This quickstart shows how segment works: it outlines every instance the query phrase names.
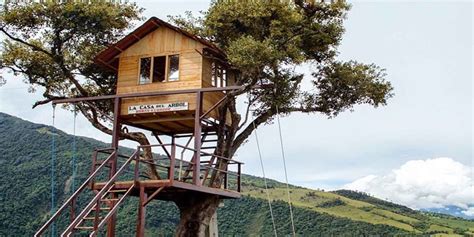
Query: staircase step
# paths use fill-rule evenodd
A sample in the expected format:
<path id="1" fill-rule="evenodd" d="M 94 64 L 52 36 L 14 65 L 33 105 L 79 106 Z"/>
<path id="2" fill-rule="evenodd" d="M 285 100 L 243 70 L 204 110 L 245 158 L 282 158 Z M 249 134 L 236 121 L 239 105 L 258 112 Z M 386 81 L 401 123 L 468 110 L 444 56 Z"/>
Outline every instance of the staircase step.
<path id="1" fill-rule="evenodd" d="M 109 199 L 101 199 L 102 202 L 108 202 L 117 201 L 120 199 L 116 198 L 111 198 Z"/>
<path id="2" fill-rule="evenodd" d="M 98 211 L 106 211 L 107 209 L 107 211 L 112 209 L 109 207 L 100 207 L 100 210 Z M 95 206 L 90 210 L 92 211 L 96 211 L 96 206 Z"/>
<path id="3" fill-rule="evenodd" d="M 112 189 L 114 190 L 110 190 L 107 192 L 112 193 L 124 193 L 128 190 L 126 189 Z"/>
<path id="4" fill-rule="evenodd" d="M 94 228 L 95 227 L 83 226 L 78 226 L 73 229 L 80 230 L 93 230 Z"/>
<path id="5" fill-rule="evenodd" d="M 95 220 L 95 217 L 93 217 L 87 216 L 89 217 L 84 217 L 84 220 Z M 98 220 L 101 220 L 102 218 L 103 217 L 98 217 Z"/>

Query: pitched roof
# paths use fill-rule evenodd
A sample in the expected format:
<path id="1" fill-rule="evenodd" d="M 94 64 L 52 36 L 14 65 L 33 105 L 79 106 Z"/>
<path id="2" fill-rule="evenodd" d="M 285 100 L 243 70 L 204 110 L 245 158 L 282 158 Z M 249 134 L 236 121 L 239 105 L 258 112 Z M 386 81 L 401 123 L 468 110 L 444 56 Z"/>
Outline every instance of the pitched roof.
<path id="1" fill-rule="evenodd" d="M 110 45 L 109 47 L 102 51 L 95 57 L 94 61 L 98 64 L 105 67 L 115 70 L 117 69 L 118 61 L 116 57 L 117 56 L 131 46 L 139 41 L 147 35 L 160 27 L 166 27 L 184 35 L 204 45 L 213 53 L 221 58 L 225 58 L 225 54 L 223 51 L 213 44 L 188 32 L 168 23 L 156 17 L 152 17 L 132 32 L 114 44 Z"/>

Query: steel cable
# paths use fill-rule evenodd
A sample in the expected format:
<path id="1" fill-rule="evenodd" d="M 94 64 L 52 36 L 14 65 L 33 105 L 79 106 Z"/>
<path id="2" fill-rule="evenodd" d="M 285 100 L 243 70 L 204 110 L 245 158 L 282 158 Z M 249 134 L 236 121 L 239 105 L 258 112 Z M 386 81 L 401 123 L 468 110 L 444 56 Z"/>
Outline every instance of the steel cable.
<path id="1" fill-rule="evenodd" d="M 277 233 L 275 221 L 272 208 L 271 201 L 268 189 L 267 181 L 265 172 L 264 165 L 261 152 L 258 136 L 257 131 L 257 129 L 254 122 L 252 122 L 255 132 L 255 138 L 257 146 L 258 153 L 260 161 L 261 168 L 263 176 L 265 189 L 266 194 L 270 212 L 273 228 L 274 233 L 275 237 L 277 237 Z"/>

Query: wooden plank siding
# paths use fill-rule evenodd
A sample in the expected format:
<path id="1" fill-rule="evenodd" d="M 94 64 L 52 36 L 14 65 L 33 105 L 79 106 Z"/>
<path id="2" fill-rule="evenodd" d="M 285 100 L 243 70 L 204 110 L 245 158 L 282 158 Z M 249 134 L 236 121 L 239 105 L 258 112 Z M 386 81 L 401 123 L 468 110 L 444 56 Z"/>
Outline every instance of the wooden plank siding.
<path id="1" fill-rule="evenodd" d="M 208 58 L 203 58 L 201 54 L 205 46 L 199 42 L 166 27 L 160 27 L 143 38 L 120 54 L 119 59 L 117 90 L 117 94 L 123 94 L 147 92 L 192 89 L 207 87 L 212 87 L 211 82 L 211 62 Z M 192 121 L 152 123 L 144 121 L 152 121 L 157 118 L 165 119 L 180 115 L 165 113 L 130 115 L 128 113 L 129 105 L 146 104 L 159 104 L 188 101 L 189 107 L 188 111 L 179 112 L 192 116 L 196 107 L 196 94 L 180 94 L 178 95 L 172 95 L 151 97 L 131 98 L 123 99 L 121 107 L 121 114 L 124 119 L 134 123 L 139 123 L 140 119 L 143 119 L 143 126 L 153 129 L 159 129 L 163 130 L 162 126 L 174 128 L 178 131 L 183 129 L 183 124 L 193 126 Z M 167 82 L 158 82 L 141 85 L 139 85 L 139 66 L 140 58 L 158 56 L 171 55 L 179 53 L 179 80 Z M 203 111 L 206 111 L 223 97 L 225 93 L 217 92 L 205 93 L 203 103 Z M 218 119 L 217 109 L 208 115 Z"/>

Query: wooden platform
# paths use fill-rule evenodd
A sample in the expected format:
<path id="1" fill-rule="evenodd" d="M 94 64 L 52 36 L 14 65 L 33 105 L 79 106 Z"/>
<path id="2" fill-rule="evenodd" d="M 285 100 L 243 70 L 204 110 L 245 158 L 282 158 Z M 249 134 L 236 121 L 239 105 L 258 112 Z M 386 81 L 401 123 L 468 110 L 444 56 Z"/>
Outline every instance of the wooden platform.
<path id="1" fill-rule="evenodd" d="M 150 195 L 160 188 L 164 187 L 162 191 L 157 195 L 153 198 L 156 199 L 170 201 L 175 200 L 181 196 L 184 197 L 191 195 L 206 194 L 214 195 L 218 195 L 222 199 L 233 199 L 240 198 L 241 194 L 235 191 L 225 190 L 226 189 L 213 188 L 205 186 L 199 186 L 174 180 L 175 181 L 165 180 L 143 180 L 141 181 L 137 181 L 138 184 L 134 188 L 131 193 L 132 196 L 139 196 L 139 189 L 141 186 L 144 187 L 146 193 Z M 134 181 L 120 181 L 116 183 L 114 189 L 128 189 L 133 185 Z M 95 190 L 99 190 L 103 187 L 105 183 L 95 183 L 93 187 Z"/>

